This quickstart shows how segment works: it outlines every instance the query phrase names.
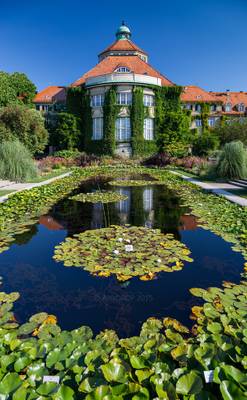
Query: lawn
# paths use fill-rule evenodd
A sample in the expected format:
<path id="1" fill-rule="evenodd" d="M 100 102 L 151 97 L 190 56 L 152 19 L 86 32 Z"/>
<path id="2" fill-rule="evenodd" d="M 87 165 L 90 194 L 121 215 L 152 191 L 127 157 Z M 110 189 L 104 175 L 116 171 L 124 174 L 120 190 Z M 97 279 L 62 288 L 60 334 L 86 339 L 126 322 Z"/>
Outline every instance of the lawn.
<path id="1" fill-rule="evenodd" d="M 65 173 L 70 171 L 70 168 L 59 168 L 61 169 L 52 170 L 54 171 L 45 174 L 39 175 L 35 178 L 28 180 L 27 183 L 37 183 L 45 181 L 58 176 L 61 175 L 65 174 Z"/>
<path id="2" fill-rule="evenodd" d="M 4 196 L 11 193 L 15 192 L 15 190 L 0 190 L 0 197 Z"/>

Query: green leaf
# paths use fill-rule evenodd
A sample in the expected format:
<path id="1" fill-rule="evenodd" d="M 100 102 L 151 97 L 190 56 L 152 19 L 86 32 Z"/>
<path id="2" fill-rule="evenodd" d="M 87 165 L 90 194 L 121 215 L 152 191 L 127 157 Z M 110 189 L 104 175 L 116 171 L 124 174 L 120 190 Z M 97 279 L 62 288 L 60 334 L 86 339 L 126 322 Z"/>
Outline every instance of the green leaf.
<path id="1" fill-rule="evenodd" d="M 201 378 L 200 377 L 196 372 L 192 371 L 187 374 L 184 375 L 179 378 L 176 385 L 176 389 L 177 393 L 185 395 L 191 394 L 195 394 L 200 393 L 203 387 L 203 383 Z"/>
<path id="2" fill-rule="evenodd" d="M 102 371 L 105 378 L 108 382 L 116 382 L 123 383 L 127 382 L 128 376 L 126 371 L 123 365 L 119 363 L 114 361 L 110 361 L 110 362 L 106 364 L 101 366 Z"/>
<path id="3" fill-rule="evenodd" d="M 54 350 L 50 351 L 46 359 L 46 364 L 48 368 L 51 368 L 54 364 L 60 360 L 61 353 L 61 349 L 59 348 L 55 348 Z"/>
<path id="4" fill-rule="evenodd" d="M 16 372 L 20 372 L 22 370 L 28 365 L 29 365 L 30 361 L 32 361 L 28 358 L 30 357 L 22 357 L 18 358 L 14 365 L 14 368 Z"/>
<path id="5" fill-rule="evenodd" d="M 132 355 L 130 358 L 130 362 L 133 368 L 136 369 L 142 369 L 148 367 L 149 365 L 147 361 L 144 357 L 140 356 Z"/>
<path id="6" fill-rule="evenodd" d="M 97 387 L 94 391 L 87 395 L 85 399 L 88 400 L 101 400 L 105 399 L 105 396 L 110 393 L 110 389 L 109 387 L 105 385 L 100 385 L 102 386 Z"/>
<path id="7" fill-rule="evenodd" d="M 54 394 L 57 390 L 59 386 L 56 383 L 52 382 L 44 382 L 46 383 L 42 383 L 37 389 L 37 393 L 45 396 Z"/>
<path id="8" fill-rule="evenodd" d="M 3 394 L 10 394 L 17 390 L 20 385 L 21 387 L 22 382 L 18 374 L 14 372 L 10 372 L 6 374 L 0 383 L 0 393 Z"/>
<path id="9" fill-rule="evenodd" d="M 52 398 L 55 400 L 74 400 L 74 390 L 72 389 L 68 386 L 62 384 L 55 395 L 54 394 Z"/>
<path id="10" fill-rule="evenodd" d="M 246 400 L 246 396 L 238 386 L 233 382 L 226 380 L 224 381 L 222 381 L 220 385 L 220 389 L 222 396 L 224 400 Z"/>

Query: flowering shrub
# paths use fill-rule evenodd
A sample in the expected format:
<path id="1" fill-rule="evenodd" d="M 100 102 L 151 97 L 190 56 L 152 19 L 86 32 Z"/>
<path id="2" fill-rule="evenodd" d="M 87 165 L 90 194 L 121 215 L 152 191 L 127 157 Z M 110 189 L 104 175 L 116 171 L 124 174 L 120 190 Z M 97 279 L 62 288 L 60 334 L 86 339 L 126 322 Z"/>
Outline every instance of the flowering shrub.
<path id="1" fill-rule="evenodd" d="M 158 153 L 152 156 L 145 160 L 143 164 L 148 166 L 152 165 L 153 166 L 163 167 L 170 164 L 173 159 L 168 153 L 164 152 L 160 153 Z"/>
<path id="2" fill-rule="evenodd" d="M 66 159 L 62 157 L 59 157 L 49 156 L 47 157 L 42 159 L 38 161 L 38 168 L 40 171 L 41 172 L 49 172 L 54 169 L 58 169 L 64 167 L 71 167 L 69 166 L 75 165 L 75 161 L 72 159 Z"/>
<path id="3" fill-rule="evenodd" d="M 188 169 L 199 168 L 207 162 L 207 160 L 203 158 L 192 156 L 188 157 L 186 157 L 178 159 L 173 159 L 172 162 L 174 165 Z"/>

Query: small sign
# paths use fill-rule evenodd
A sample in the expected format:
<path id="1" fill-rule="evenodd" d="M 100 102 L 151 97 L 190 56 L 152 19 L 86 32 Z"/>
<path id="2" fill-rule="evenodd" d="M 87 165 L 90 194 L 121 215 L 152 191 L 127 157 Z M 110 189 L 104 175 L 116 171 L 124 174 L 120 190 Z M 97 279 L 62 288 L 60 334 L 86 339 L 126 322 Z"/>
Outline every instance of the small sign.
<path id="1" fill-rule="evenodd" d="M 59 384 L 60 377 L 58 376 L 43 376 L 43 383 L 48 382 L 53 382 Z"/>
<path id="2" fill-rule="evenodd" d="M 132 252 L 133 250 L 133 245 L 125 245 L 125 251 L 128 252 Z"/>
<path id="3" fill-rule="evenodd" d="M 212 370 L 208 370 L 210 371 L 204 371 L 204 378 L 206 383 L 210 383 L 213 382 L 213 377 L 214 371 Z"/>

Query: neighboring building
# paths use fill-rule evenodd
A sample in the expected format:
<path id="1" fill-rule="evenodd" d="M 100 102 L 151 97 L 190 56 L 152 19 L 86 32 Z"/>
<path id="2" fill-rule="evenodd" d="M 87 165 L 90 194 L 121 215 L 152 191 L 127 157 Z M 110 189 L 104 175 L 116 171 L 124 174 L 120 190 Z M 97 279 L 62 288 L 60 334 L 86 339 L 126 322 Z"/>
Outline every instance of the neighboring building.
<path id="1" fill-rule="evenodd" d="M 223 103 L 222 99 L 219 98 L 211 93 L 210 93 L 197 86 L 190 86 L 185 86 L 183 92 L 181 96 L 181 100 L 184 105 L 185 109 L 191 110 L 192 119 L 191 126 L 192 129 L 198 128 L 199 130 L 202 126 L 202 120 L 203 104 L 208 104 L 207 117 L 207 122 L 209 127 L 214 127 L 220 119 L 222 114 L 222 109 Z"/>
<path id="2" fill-rule="evenodd" d="M 36 94 L 36 95 L 34 99 L 35 106 L 37 110 L 47 112 L 57 112 L 65 109 L 66 97 L 66 88 L 61 86 L 48 86 L 48 87 Z"/>
<path id="3" fill-rule="evenodd" d="M 223 103 L 222 114 L 233 118 L 235 117 L 239 118 L 240 117 L 245 117 L 247 113 L 247 92 L 239 91 L 241 92 L 233 92 L 227 91 L 225 92 L 209 92 L 213 95 Z"/>
<path id="4" fill-rule="evenodd" d="M 177 86 L 149 64 L 148 54 L 132 42 L 130 29 L 123 22 L 116 33 L 116 41 L 98 55 L 98 64 L 71 84 L 70 88 L 84 86 L 91 98 L 92 126 L 91 140 L 97 144 L 103 143 L 104 112 L 103 108 L 105 96 L 111 86 L 115 87 L 119 108 L 115 126 L 116 154 L 127 156 L 132 155 L 132 140 L 130 107 L 132 103 L 133 90 L 136 86 L 143 88 L 143 103 L 146 109 L 143 127 L 143 137 L 145 142 L 154 142 L 155 116 L 155 88 L 160 88 L 166 86 Z M 247 108 L 247 93 L 233 93 L 229 92 L 221 93 L 208 92 L 196 86 L 185 86 L 181 98 L 183 107 L 191 111 L 192 118 L 191 129 L 198 128 L 199 132 L 206 114 L 208 127 L 213 127 L 221 119 L 222 115 L 235 116 L 245 116 Z M 36 95 L 34 101 L 36 108 L 48 115 L 65 109 L 66 103 L 66 88 L 61 86 L 50 86 Z"/>

